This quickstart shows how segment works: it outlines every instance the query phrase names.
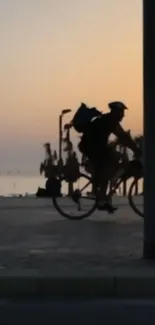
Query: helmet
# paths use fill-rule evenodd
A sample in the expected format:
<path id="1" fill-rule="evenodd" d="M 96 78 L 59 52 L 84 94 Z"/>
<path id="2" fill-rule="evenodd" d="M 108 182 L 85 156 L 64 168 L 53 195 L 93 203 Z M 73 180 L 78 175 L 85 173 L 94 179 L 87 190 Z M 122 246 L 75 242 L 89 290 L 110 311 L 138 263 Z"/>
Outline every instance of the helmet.
<path id="1" fill-rule="evenodd" d="M 128 109 L 124 103 L 123 102 L 115 101 L 116 102 L 112 102 L 108 103 L 108 105 L 111 110 L 115 109 L 116 110 L 123 110 Z"/>

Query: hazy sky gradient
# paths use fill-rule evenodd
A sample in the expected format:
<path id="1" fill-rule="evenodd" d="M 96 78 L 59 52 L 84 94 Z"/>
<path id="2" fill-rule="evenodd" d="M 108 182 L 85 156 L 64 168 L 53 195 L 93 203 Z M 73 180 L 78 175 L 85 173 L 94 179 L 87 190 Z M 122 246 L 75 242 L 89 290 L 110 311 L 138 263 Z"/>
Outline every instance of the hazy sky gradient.
<path id="1" fill-rule="evenodd" d="M 36 164 L 44 154 L 41 145 L 46 141 L 52 141 L 56 145 L 58 134 L 58 116 L 61 109 L 72 108 L 74 112 L 82 100 L 89 105 L 95 105 L 106 111 L 107 102 L 113 100 L 124 100 L 130 109 L 124 122 L 124 127 L 132 129 L 134 133 L 142 132 L 142 0 L 136 0 L 0 0 L 0 86 L 1 90 L 0 103 L 1 110 L 0 127 L 0 170 L 15 168 L 22 170 L 34 170 Z"/>

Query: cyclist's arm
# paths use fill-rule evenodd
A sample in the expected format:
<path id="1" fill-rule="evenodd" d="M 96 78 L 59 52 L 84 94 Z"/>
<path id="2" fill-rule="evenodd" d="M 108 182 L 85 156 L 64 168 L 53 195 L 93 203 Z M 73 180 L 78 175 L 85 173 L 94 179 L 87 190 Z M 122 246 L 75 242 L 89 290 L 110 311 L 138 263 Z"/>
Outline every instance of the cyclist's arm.
<path id="1" fill-rule="evenodd" d="M 67 130 L 71 128 L 72 126 L 72 120 L 71 122 L 64 125 L 64 129 Z"/>
<path id="2" fill-rule="evenodd" d="M 127 147 L 135 153 L 140 153 L 140 151 L 135 142 L 132 138 L 129 133 L 124 131 L 124 130 L 120 124 L 118 124 L 118 125 L 113 133 L 117 136 L 121 144 Z"/>

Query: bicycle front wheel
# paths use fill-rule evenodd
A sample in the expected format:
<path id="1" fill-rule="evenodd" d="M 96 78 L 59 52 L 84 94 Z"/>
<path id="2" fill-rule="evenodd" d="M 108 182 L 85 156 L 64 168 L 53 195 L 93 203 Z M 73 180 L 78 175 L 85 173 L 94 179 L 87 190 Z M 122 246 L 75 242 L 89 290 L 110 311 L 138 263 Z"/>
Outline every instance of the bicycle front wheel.
<path id="1" fill-rule="evenodd" d="M 68 219 L 73 220 L 81 220 L 90 216 L 96 209 L 96 196 L 92 194 L 92 187 L 91 178 L 85 174 L 80 173 L 77 183 L 71 184 L 69 189 L 69 183 L 66 183 L 65 179 L 64 177 L 61 181 L 61 186 L 62 196 L 60 197 L 54 197 L 52 198 L 54 206 L 59 213 L 59 214 Z M 71 193 L 68 192 L 71 191 Z"/>
<path id="2" fill-rule="evenodd" d="M 144 209 L 143 198 L 143 194 L 141 195 L 135 195 L 136 193 L 137 181 L 138 180 L 134 179 L 130 186 L 128 194 L 128 198 L 129 204 L 133 211 L 138 215 L 143 218 L 144 216 Z"/>

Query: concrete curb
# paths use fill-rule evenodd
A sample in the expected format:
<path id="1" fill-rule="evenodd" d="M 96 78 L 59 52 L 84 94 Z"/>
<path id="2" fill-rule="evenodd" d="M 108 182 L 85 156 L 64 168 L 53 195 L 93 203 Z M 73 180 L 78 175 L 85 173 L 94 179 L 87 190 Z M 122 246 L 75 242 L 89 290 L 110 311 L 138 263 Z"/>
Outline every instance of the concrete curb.
<path id="1" fill-rule="evenodd" d="M 102 278 L 96 279 L 98 278 L 91 278 L 65 277 L 63 278 L 61 277 L 13 277 L 0 277 L 0 298 L 6 298 L 10 297 L 14 298 L 18 297 L 22 298 L 31 297 L 41 297 L 58 296 L 56 297 L 65 296 L 99 296 L 103 295 L 107 296 L 111 296 L 115 293 L 113 292 L 114 286 L 113 278 L 109 277 Z"/>
<path id="2" fill-rule="evenodd" d="M 148 277 L 141 275 L 143 276 L 129 276 L 119 277 L 119 276 L 115 278 L 115 286 L 116 284 L 115 292 L 117 297 L 132 298 L 155 298 L 155 276 L 146 276 Z"/>
<path id="3" fill-rule="evenodd" d="M 142 276 L 141 277 L 135 276 L 123 276 L 88 277 L 40 277 L 22 276 L 18 277 L 14 276 L 4 276 L 0 278 L 0 298 L 29 298 L 29 297 L 33 298 L 53 297 L 63 297 L 61 296 L 70 297 L 94 297 L 119 298 L 155 298 L 155 276 L 148 277 Z"/>

